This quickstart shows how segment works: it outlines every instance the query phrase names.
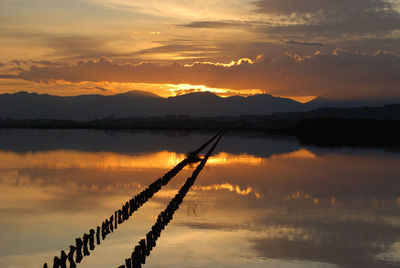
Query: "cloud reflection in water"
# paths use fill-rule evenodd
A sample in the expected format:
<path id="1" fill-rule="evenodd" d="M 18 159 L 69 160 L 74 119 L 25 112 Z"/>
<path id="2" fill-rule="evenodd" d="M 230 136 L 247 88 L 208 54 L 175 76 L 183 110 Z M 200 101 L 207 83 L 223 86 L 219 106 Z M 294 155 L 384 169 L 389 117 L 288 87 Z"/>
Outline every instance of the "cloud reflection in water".
<path id="1" fill-rule="evenodd" d="M 186 267 L 189 255 L 191 265 L 198 267 L 328 267 L 395 267 L 399 265 L 400 217 L 399 195 L 400 182 L 399 155 L 371 150 L 301 148 L 295 141 L 273 140 L 263 137 L 240 137 L 227 135 L 221 142 L 221 146 L 197 180 L 168 229 L 160 240 L 146 267 Z M 0 225 L 2 232 L 0 238 L 0 263 L 2 267 L 23 267 L 46 261 L 46 256 L 52 256 L 55 249 L 64 248 L 70 241 L 71 234 L 85 232 L 87 227 L 100 220 L 128 197 L 134 195 L 184 157 L 184 149 L 165 148 L 136 151 L 130 146 L 131 153 L 110 148 L 98 150 L 79 150 L 72 148 L 62 148 L 28 151 L 7 150 L 4 139 L 0 156 Z M 142 237 L 154 222 L 154 218 L 177 191 L 192 169 L 187 167 L 166 189 L 159 192 L 127 226 L 121 226 L 120 232 L 89 258 L 79 267 L 115 267 L 129 254 L 132 244 Z M 152 133 L 163 144 L 169 144 L 176 137 Z M 183 144 L 194 136 L 179 137 Z M 165 257 L 169 255 L 169 262 L 165 263 Z"/>

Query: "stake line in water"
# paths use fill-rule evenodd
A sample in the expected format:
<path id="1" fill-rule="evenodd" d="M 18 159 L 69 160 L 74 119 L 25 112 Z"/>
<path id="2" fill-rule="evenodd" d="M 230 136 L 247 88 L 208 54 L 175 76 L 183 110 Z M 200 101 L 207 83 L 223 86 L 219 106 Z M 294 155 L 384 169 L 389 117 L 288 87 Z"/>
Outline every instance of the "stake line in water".
<path id="1" fill-rule="evenodd" d="M 130 218 L 130 216 L 142 206 L 156 193 L 164 186 L 168 184 L 170 180 L 174 177 L 187 165 L 198 160 L 197 155 L 214 140 L 218 137 L 217 143 L 222 136 L 222 132 L 219 132 L 204 144 L 194 151 L 189 153 L 188 156 L 160 178 L 152 183 L 144 190 L 137 195 L 126 202 L 121 209 L 116 210 L 113 215 L 103 221 L 101 225 L 96 227 L 96 232 L 94 229 L 90 229 L 89 234 L 84 234 L 82 238 L 76 238 L 76 245 L 71 245 L 68 255 L 63 249 L 61 252 L 61 257 L 55 256 L 53 260 L 53 268 L 67 268 L 67 261 L 70 263 L 69 267 L 74 268 L 80 263 L 85 256 L 89 256 L 91 251 L 95 250 L 94 242 L 96 239 L 96 244 L 100 246 L 101 240 L 105 240 L 108 235 L 116 230 L 119 224 L 121 224 Z M 48 268 L 47 263 L 44 263 L 43 268 Z M 214 144 L 212 150 L 215 148 L 216 144 Z M 199 165 L 199 166 L 203 163 L 204 159 Z"/>

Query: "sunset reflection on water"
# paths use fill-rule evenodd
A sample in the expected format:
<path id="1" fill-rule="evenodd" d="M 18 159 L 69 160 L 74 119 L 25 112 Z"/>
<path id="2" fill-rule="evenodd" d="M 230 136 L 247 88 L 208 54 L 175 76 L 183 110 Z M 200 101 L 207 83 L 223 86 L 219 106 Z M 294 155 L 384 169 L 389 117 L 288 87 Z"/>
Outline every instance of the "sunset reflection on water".
<path id="1" fill-rule="evenodd" d="M 5 151 L 0 151 L 0 168 L 4 169 L 21 168 L 52 169 L 58 170 L 75 168 L 80 169 L 112 170 L 129 169 L 150 169 L 155 168 L 160 169 L 171 168 L 186 158 L 186 154 L 166 151 L 162 151 L 154 153 L 139 155 L 127 155 L 110 152 L 101 152 L 97 153 L 74 151 L 59 150 L 55 151 L 19 153 Z M 236 164 L 255 165 L 261 164 L 265 159 L 244 154 L 237 155 L 221 152 L 209 158 L 208 165 L 232 165 Z"/>
<path id="2" fill-rule="evenodd" d="M 400 181 L 399 154 L 371 149 L 331 149 L 301 146 L 294 140 L 274 139 L 264 136 L 237 136 L 228 134 L 223 139 L 170 223 L 161 236 L 144 267 L 387 267 L 397 267 L 400 263 Z M 211 135 L 198 133 L 173 135 L 160 132 L 146 133 L 115 133 L 111 136 L 101 132 L 75 132 L 76 139 L 67 146 L 63 141 L 65 133 L 47 131 L 28 134 L 39 141 L 41 136 L 52 137 L 51 150 L 45 144 L 29 149 L 22 149 L 24 135 L 17 131 L 0 140 L 0 209 L 2 216 L 0 220 L 0 267 L 39 267 L 73 243 L 74 239 L 100 223 L 108 215 L 130 198 L 185 158 L 185 153 L 207 140 Z M 157 216 L 179 189 L 195 167 L 187 167 L 158 193 L 91 254 L 78 267 L 117 267 L 129 256 L 135 243 L 140 240 L 154 223 Z M 80 136 L 89 137 L 93 143 L 90 147 L 80 141 Z M 105 148 L 102 140 L 110 140 L 114 146 Z M 128 149 L 123 144 L 127 140 L 133 140 Z M 159 141 L 159 151 L 151 139 Z"/>

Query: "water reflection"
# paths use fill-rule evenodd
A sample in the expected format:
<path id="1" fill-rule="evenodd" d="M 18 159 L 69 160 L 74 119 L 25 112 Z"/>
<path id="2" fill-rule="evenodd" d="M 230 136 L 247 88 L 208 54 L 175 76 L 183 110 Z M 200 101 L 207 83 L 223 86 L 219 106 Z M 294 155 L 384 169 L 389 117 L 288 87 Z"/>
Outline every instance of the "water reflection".
<path id="1" fill-rule="evenodd" d="M 162 230 L 164 230 L 173 217 L 174 213 L 178 210 L 180 205 L 203 168 L 219 142 L 222 136 L 221 134 L 214 144 L 200 161 L 200 162 L 190 177 L 186 180 L 184 184 L 179 191 L 174 197 L 168 204 L 167 208 L 159 214 L 156 223 L 152 227 L 150 231 L 146 234 L 146 238 L 139 241 L 138 245 L 136 245 L 132 253 L 130 258 L 124 260 L 126 264 L 118 267 L 122 268 L 141 267 L 141 264 L 146 264 L 146 259 L 150 254 L 151 250 L 156 246 L 156 242 L 161 234 Z M 194 156 L 198 155 L 196 153 Z"/>
<path id="2" fill-rule="evenodd" d="M 160 239 L 145 267 L 187 267 L 189 262 L 194 267 L 399 267 L 400 260 L 400 155 L 371 149 L 332 149 L 300 146 L 296 141 L 284 139 L 271 139 L 267 137 L 226 135 L 221 141 L 216 152 L 202 172 L 183 202 L 182 209 L 176 212 L 173 221 Z M 78 132 L 52 132 L 18 133 L 15 129 L 13 135 L 0 132 L 0 211 L 0 267 L 29 267 L 51 261 L 51 256 L 59 254 L 58 250 L 75 242 L 70 239 L 86 232 L 88 226 L 101 221 L 130 196 L 137 194 L 158 177 L 166 172 L 194 145 L 200 144 L 209 137 L 208 133 L 177 134 L 152 132 L 126 133 L 83 132 L 81 138 Z M 79 267 L 117 267 L 126 256 L 130 256 L 133 243 L 142 239 L 157 217 L 194 169 L 188 166 L 183 173 L 153 197 L 132 220 L 132 224 L 126 223 L 89 258 L 81 263 Z M 39 140 L 39 144 L 18 146 L 23 137 Z M 72 137 L 64 145 L 61 137 Z"/>
<path id="3" fill-rule="evenodd" d="M 67 169 L 78 169 L 82 170 L 89 169 L 102 170 L 147 169 L 166 169 L 174 166 L 187 157 L 182 153 L 163 151 L 153 153 L 137 155 L 127 155 L 110 152 L 97 152 L 99 153 L 59 150 L 57 151 L 18 153 L 7 151 L 0 151 L 0 169 L 27 169 L 27 168 L 60 170 Z M 264 160 L 264 158 L 252 156 L 247 154 L 237 155 L 222 152 L 210 158 L 208 165 L 232 165 L 236 164 L 257 165 L 261 164 Z"/>
<path id="4" fill-rule="evenodd" d="M 233 185 L 229 183 L 224 183 L 222 184 L 215 184 L 204 186 L 195 186 L 194 185 L 193 190 L 203 191 L 220 190 L 227 190 L 231 192 L 234 192 L 240 195 L 248 195 L 254 192 L 255 197 L 258 198 L 262 197 L 261 196 L 260 194 L 253 191 L 254 190 L 250 187 L 244 188 L 243 189 L 238 185 Z"/>

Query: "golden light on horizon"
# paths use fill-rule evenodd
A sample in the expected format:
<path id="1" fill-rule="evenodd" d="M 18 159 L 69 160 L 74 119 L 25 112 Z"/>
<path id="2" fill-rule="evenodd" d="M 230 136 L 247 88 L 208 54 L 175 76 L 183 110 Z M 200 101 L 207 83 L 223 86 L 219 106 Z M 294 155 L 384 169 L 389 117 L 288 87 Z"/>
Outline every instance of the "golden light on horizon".
<path id="1" fill-rule="evenodd" d="M 220 152 L 220 153 L 211 157 L 210 158 L 207 163 L 211 165 L 230 165 L 243 164 L 254 165 L 258 165 L 262 164 L 265 160 L 264 158 L 246 154 L 242 154 L 236 155 L 223 152 Z"/>
<path id="2" fill-rule="evenodd" d="M 317 157 L 315 154 L 308 150 L 303 148 L 296 151 L 284 154 L 280 154 L 278 155 L 272 156 L 273 159 L 278 158 L 276 159 L 283 158 L 292 158 L 309 159 L 313 159 Z"/>
<path id="3" fill-rule="evenodd" d="M 234 96 L 239 96 L 246 97 L 258 94 L 269 94 L 264 89 L 250 89 L 234 90 L 227 88 L 221 88 L 209 87 L 205 85 L 187 84 L 168 84 L 146 83 L 101 82 L 95 82 L 85 81 L 77 83 L 61 80 L 53 80 L 48 83 L 39 83 L 31 81 L 8 80 L 0 79 L 0 93 L 8 93 L 12 94 L 20 91 L 24 91 L 32 93 L 45 94 L 60 96 L 72 96 L 96 94 L 103 95 L 112 95 L 119 94 L 135 90 L 146 91 L 157 95 L 164 98 L 173 97 L 191 93 L 206 92 L 210 92 L 224 98 Z M 302 103 L 305 103 L 315 98 L 317 96 L 288 96 L 272 95 L 275 97 L 289 98 Z"/>
<path id="4" fill-rule="evenodd" d="M 210 92 L 215 94 L 221 97 L 228 97 L 236 95 L 243 96 L 249 96 L 257 94 L 262 94 L 266 93 L 263 90 L 259 89 L 251 89 L 236 91 L 230 90 L 232 89 L 222 88 L 215 88 L 202 85 L 180 84 L 167 84 L 162 88 L 167 88 L 167 90 L 172 94 L 169 96 L 175 96 L 182 95 L 190 93 L 199 92 Z"/>
<path id="5" fill-rule="evenodd" d="M 33 168 L 40 169 L 51 169 L 55 170 L 74 169 L 89 170 L 87 169 L 104 170 L 113 170 L 136 169 L 155 168 L 164 169 L 171 168 L 186 158 L 186 154 L 167 151 L 163 151 L 152 153 L 148 153 L 140 155 L 132 155 L 109 152 L 88 152 L 78 151 L 61 150 L 57 151 L 52 151 L 20 153 L 0 151 L 0 168 L 7 170 L 11 170 L 17 168 L 22 168 L 29 169 Z M 229 165 L 242 164 L 257 165 L 262 164 L 265 159 L 245 154 L 236 155 L 222 152 L 209 158 L 207 164 L 212 166 L 223 165 Z"/>
<path id="6" fill-rule="evenodd" d="M 310 101 L 311 101 L 317 97 L 317 96 L 289 96 L 285 97 L 287 96 L 280 96 L 282 97 L 289 98 L 298 102 L 302 103 L 306 103 Z"/>

